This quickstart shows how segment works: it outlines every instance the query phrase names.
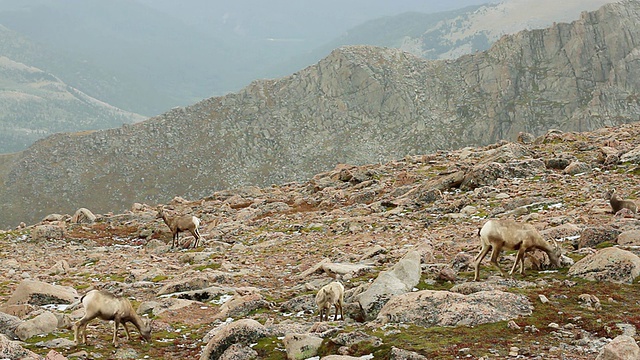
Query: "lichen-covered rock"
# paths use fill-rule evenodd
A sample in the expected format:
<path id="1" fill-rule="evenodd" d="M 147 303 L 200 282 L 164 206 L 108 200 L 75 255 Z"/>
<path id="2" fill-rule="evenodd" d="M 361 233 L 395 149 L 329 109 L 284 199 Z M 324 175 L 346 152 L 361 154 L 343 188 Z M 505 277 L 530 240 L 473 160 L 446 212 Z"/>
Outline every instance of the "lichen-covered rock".
<path id="1" fill-rule="evenodd" d="M 319 349 L 323 341 L 323 338 L 309 334 L 286 334 L 283 340 L 287 355 L 287 359 L 294 360 L 303 360 L 317 355 Z"/>
<path id="2" fill-rule="evenodd" d="M 250 312 L 261 308 L 266 309 L 270 306 L 261 294 L 257 293 L 244 294 L 246 295 L 237 294 L 220 306 L 220 312 L 213 318 L 215 319 L 238 318 L 245 316 Z"/>
<path id="3" fill-rule="evenodd" d="M 5 335 L 10 339 L 14 339 L 18 337 L 15 333 L 15 330 L 23 321 L 18 317 L 1 312 L 0 313 L 0 335 Z"/>
<path id="4" fill-rule="evenodd" d="M 531 315 L 533 306 L 527 297 L 503 291 L 482 291 L 466 295 L 445 291 L 439 291 L 423 290 L 393 297 L 380 311 L 376 320 L 380 324 L 393 323 L 409 323 L 424 327 L 441 326 L 471 326 L 513 319 L 518 317 Z"/>
<path id="5" fill-rule="evenodd" d="M 415 352 L 408 351 L 403 349 L 395 348 L 397 347 L 392 347 L 391 350 L 389 360 L 427 360 L 428 358 Z"/>
<path id="6" fill-rule="evenodd" d="M 36 335 L 47 334 L 57 329 L 58 327 L 58 319 L 52 312 L 47 311 L 32 319 L 25 321 L 18 326 L 15 330 L 16 334 L 20 340 L 24 341 Z"/>
<path id="7" fill-rule="evenodd" d="M 575 276 L 594 281 L 606 281 L 618 283 L 632 283 L 640 274 L 640 257 L 628 251 L 613 247 L 600 250 L 593 254 L 588 255 L 577 262 L 569 269 L 568 276 Z"/>
<path id="8" fill-rule="evenodd" d="M 66 234 L 66 230 L 61 226 L 57 224 L 42 224 L 40 225 L 36 225 L 31 232 L 31 237 L 34 242 L 40 242 L 51 239 L 59 240 L 64 239 Z"/>
<path id="9" fill-rule="evenodd" d="M 619 335 L 603 348 L 596 358 L 596 360 L 623 360 L 640 359 L 640 348 L 633 337 L 626 335 Z"/>
<path id="10" fill-rule="evenodd" d="M 239 343 L 232 345 L 224 351 L 224 352 L 218 360 L 252 360 L 258 358 L 258 353 L 252 348 L 248 345 Z"/>
<path id="11" fill-rule="evenodd" d="M 240 319 L 217 329 L 203 350 L 200 360 L 217 360 L 232 344 L 240 343 L 248 345 L 267 335 L 267 331 L 263 325 L 256 321 L 251 319 Z"/>
<path id="12" fill-rule="evenodd" d="M 617 239 L 617 243 L 620 245 L 633 246 L 640 246 L 640 230 L 627 230 L 629 231 L 624 231 L 619 234 Z"/>
<path id="13" fill-rule="evenodd" d="M 2 334 L 0 334 L 0 359 L 9 359 L 32 360 L 42 360 L 42 357 L 30 351 L 25 349 L 21 346 L 19 342 L 12 341 Z"/>
<path id="14" fill-rule="evenodd" d="M 410 251 L 390 270 L 381 272 L 367 290 L 357 296 L 357 300 L 364 312 L 364 317 L 369 320 L 375 318 L 378 312 L 391 297 L 409 292 L 419 282 L 421 273 L 421 255 L 416 251 Z"/>
<path id="15" fill-rule="evenodd" d="M 579 248 L 590 247 L 595 247 L 600 244 L 606 242 L 615 243 L 620 232 L 620 231 L 610 227 L 604 227 L 600 226 L 598 227 L 588 227 L 583 230 L 580 235 L 579 244 Z"/>
<path id="16" fill-rule="evenodd" d="M 7 301 L 6 305 L 23 304 L 27 303 L 33 305 L 64 304 L 70 304 L 80 299 L 80 296 L 74 288 L 67 286 L 54 285 L 39 281 L 29 280 L 25 280 L 20 283 L 11 296 Z"/>

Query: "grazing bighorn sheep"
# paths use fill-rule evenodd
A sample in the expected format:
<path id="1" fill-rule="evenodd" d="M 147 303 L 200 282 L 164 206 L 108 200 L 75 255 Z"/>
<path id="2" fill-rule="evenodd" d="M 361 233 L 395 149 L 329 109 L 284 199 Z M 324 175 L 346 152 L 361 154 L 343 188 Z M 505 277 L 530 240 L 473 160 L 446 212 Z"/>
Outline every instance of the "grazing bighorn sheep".
<path id="1" fill-rule="evenodd" d="M 82 344 L 87 344 L 86 327 L 89 322 L 95 318 L 99 318 L 106 321 L 114 320 L 113 345 L 117 347 L 117 333 L 119 325 L 122 324 L 125 330 L 127 340 L 130 340 L 130 335 L 126 323 L 131 322 L 139 331 L 145 341 L 150 342 L 151 336 L 151 322 L 141 317 L 134 311 L 132 306 L 128 299 L 124 298 L 119 298 L 106 291 L 100 290 L 91 290 L 82 297 L 80 301 L 83 305 L 85 310 L 85 315 L 74 326 L 74 340 L 77 346 L 79 344 L 78 337 L 80 335 Z"/>
<path id="2" fill-rule="evenodd" d="M 625 200 L 619 199 L 615 193 L 615 189 L 611 189 L 605 193 L 605 199 L 610 201 L 610 206 L 611 204 L 613 214 L 615 214 L 619 211 L 624 208 L 629 209 L 632 213 L 637 213 L 637 207 L 634 201 L 629 200 Z"/>
<path id="3" fill-rule="evenodd" d="M 334 322 L 337 320 L 338 312 L 339 310 L 342 321 L 344 318 L 343 312 L 344 296 L 344 286 L 339 282 L 334 281 L 326 285 L 320 289 L 315 298 L 317 306 L 318 306 L 320 315 L 320 321 L 328 320 L 332 304 L 335 308 Z"/>
<path id="4" fill-rule="evenodd" d="M 196 216 L 186 215 L 178 216 L 171 218 L 164 211 L 164 207 L 159 205 L 158 209 L 157 218 L 162 218 L 171 231 L 172 233 L 172 249 L 177 244 L 179 247 L 179 232 L 184 231 L 188 231 L 195 237 L 193 248 L 196 248 L 201 237 L 198 228 L 200 224 L 200 220 Z"/>
<path id="5" fill-rule="evenodd" d="M 561 254 L 561 249 L 555 241 L 553 246 L 544 240 L 537 230 L 532 225 L 525 223 L 519 223 L 512 220 L 489 220 L 484 225 L 479 232 L 482 248 L 479 254 L 476 256 L 474 265 L 475 269 L 474 281 L 477 281 L 479 277 L 479 265 L 490 249 L 492 249 L 491 259 L 490 262 L 500 270 L 502 276 L 506 276 L 504 272 L 497 262 L 498 257 L 502 249 L 511 250 L 518 250 L 515 262 L 509 274 L 511 277 L 518 263 L 520 263 L 520 273 L 524 276 L 524 258 L 525 252 L 535 249 L 540 249 L 548 254 L 551 264 L 556 267 L 560 266 L 559 258 Z"/>

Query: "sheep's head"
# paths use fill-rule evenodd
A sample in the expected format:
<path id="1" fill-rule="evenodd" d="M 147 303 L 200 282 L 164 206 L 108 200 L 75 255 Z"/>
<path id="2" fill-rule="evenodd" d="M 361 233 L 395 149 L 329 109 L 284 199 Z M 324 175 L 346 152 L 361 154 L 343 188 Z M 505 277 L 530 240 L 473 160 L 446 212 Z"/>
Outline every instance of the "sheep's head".
<path id="1" fill-rule="evenodd" d="M 611 189 L 609 189 L 605 194 L 605 200 L 611 200 L 612 198 L 615 194 L 615 188 Z"/>
<path id="2" fill-rule="evenodd" d="M 143 340 L 147 342 L 151 342 L 151 337 L 152 321 L 147 319 L 143 319 L 143 323 L 141 328 L 140 330 Z"/>
<path id="3" fill-rule="evenodd" d="M 164 214 L 164 207 L 161 205 L 160 204 L 157 208 L 157 211 L 156 218 L 163 218 Z"/>
<path id="4" fill-rule="evenodd" d="M 552 249 L 548 254 L 551 265 L 557 268 L 561 267 L 560 266 L 560 258 L 562 255 L 562 247 L 554 240 L 556 239 L 552 239 Z"/>

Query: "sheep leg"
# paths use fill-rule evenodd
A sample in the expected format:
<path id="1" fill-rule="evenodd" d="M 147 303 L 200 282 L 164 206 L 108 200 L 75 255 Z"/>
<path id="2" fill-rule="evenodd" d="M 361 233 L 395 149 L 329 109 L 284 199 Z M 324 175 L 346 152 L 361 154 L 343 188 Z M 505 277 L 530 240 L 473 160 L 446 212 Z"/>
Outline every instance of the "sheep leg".
<path id="1" fill-rule="evenodd" d="M 525 251 L 524 247 L 520 247 L 517 254 L 515 261 L 510 272 L 509 273 L 510 276 L 512 276 L 514 271 L 515 271 L 517 265 L 520 264 L 520 266 L 521 274 L 524 275 L 524 255 Z"/>
<path id="2" fill-rule="evenodd" d="M 114 347 L 117 347 L 117 332 L 120 322 L 121 321 L 117 318 L 115 319 L 114 320 L 114 326 L 113 339 L 112 344 L 113 342 Z"/>
<path id="3" fill-rule="evenodd" d="M 199 232 L 198 228 L 195 228 L 195 233 L 197 236 L 193 235 L 196 237 L 196 240 L 195 244 L 197 245 L 201 240 L 201 236 Z"/>
<path id="4" fill-rule="evenodd" d="M 506 277 L 504 270 L 501 268 L 497 260 L 500 252 L 501 251 L 501 247 L 495 246 L 493 249 L 491 256 L 490 263 L 497 267 L 503 277 Z"/>
<path id="5" fill-rule="evenodd" d="M 90 321 L 94 318 L 90 318 L 84 317 L 82 319 L 75 323 L 74 328 L 74 341 L 77 345 L 82 344 L 86 344 L 87 341 L 86 336 L 86 327 L 89 321 Z M 78 337 L 79 333 L 82 342 L 80 344 L 78 341 Z"/>
<path id="6" fill-rule="evenodd" d="M 179 246 L 179 232 L 176 232 L 173 236 L 172 243 L 172 245 L 171 250 L 172 248 L 173 250 L 174 246 Z"/>
<path id="7" fill-rule="evenodd" d="M 130 334 L 128 329 L 127 324 L 126 322 L 122 322 L 122 325 L 125 331 L 126 337 L 129 342 L 130 340 Z"/>
<path id="8" fill-rule="evenodd" d="M 482 248 L 480 252 L 476 257 L 474 267 L 475 268 L 475 272 L 474 281 L 477 281 L 479 277 L 479 266 L 481 262 L 491 248 L 492 247 L 484 244 L 483 244 Z"/>
<path id="9" fill-rule="evenodd" d="M 335 312 L 334 317 L 334 321 L 337 321 L 338 313 L 339 309 L 338 311 L 338 305 L 336 302 L 334 305 Z"/>
<path id="10" fill-rule="evenodd" d="M 197 229 L 193 230 L 189 230 L 192 235 L 195 239 L 194 240 L 193 248 L 195 249 L 196 248 L 198 244 L 199 238 L 200 237 Z"/>
<path id="11" fill-rule="evenodd" d="M 343 307 L 343 303 L 339 301 L 336 306 L 336 318 L 337 316 L 337 311 L 339 307 L 340 313 L 340 318 L 343 322 L 344 320 Z"/>

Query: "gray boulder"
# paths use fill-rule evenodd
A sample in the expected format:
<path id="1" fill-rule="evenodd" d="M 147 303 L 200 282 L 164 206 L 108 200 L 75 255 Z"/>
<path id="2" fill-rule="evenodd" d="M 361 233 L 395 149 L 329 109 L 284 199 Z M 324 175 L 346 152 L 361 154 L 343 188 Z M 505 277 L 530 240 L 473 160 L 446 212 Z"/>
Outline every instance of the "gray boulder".
<path id="1" fill-rule="evenodd" d="M 9 359 L 32 360 L 41 360 L 42 357 L 30 351 L 25 349 L 16 341 L 12 341 L 5 336 L 0 333 L 0 359 Z"/>
<path id="2" fill-rule="evenodd" d="M 591 248 L 595 247 L 600 244 L 606 242 L 615 243 L 620 233 L 619 231 L 613 228 L 609 227 L 588 227 L 583 230 L 580 235 L 579 248 L 591 247 Z"/>
<path id="3" fill-rule="evenodd" d="M 625 335 L 618 336 L 603 348 L 595 360 L 625 360 L 640 359 L 640 348 L 632 336 Z"/>
<path id="4" fill-rule="evenodd" d="M 630 151 L 620 156 L 620 163 L 624 163 L 628 162 L 633 163 L 640 164 L 640 147 L 636 147 Z"/>
<path id="5" fill-rule="evenodd" d="M 15 329 L 22 323 L 21 319 L 15 316 L 1 312 L 0 313 L 0 335 L 6 336 L 10 339 L 14 339 L 18 337 L 15 333 Z"/>
<path id="6" fill-rule="evenodd" d="M 585 257 L 574 264 L 568 271 L 568 276 L 575 276 L 594 281 L 605 281 L 619 283 L 626 283 L 631 284 L 640 274 L 640 258 L 631 252 L 614 247 L 610 247 L 598 251 Z"/>
<path id="7" fill-rule="evenodd" d="M 301 360 L 316 356 L 323 341 L 324 340 L 320 337 L 308 334 L 286 334 L 283 340 L 287 355 L 287 358 L 293 360 Z"/>
<path id="8" fill-rule="evenodd" d="M 252 311 L 262 308 L 269 308 L 269 302 L 266 301 L 262 295 L 256 292 L 257 293 L 241 294 L 236 294 L 229 300 L 219 307 L 220 312 L 213 317 L 213 319 L 218 319 L 223 320 L 230 317 L 233 318 L 238 318 L 243 317 Z"/>
<path id="9" fill-rule="evenodd" d="M 80 297 L 74 288 L 66 286 L 53 285 L 39 281 L 27 280 L 23 280 L 18 286 L 5 305 L 25 304 L 26 303 L 40 306 L 50 304 L 71 304 L 79 300 Z"/>
<path id="10" fill-rule="evenodd" d="M 245 344 L 234 344 L 227 348 L 219 359 L 220 360 L 252 360 L 258 358 L 258 353 L 253 349 L 249 346 Z"/>
<path id="11" fill-rule="evenodd" d="M 624 231 L 618 235 L 617 242 L 619 245 L 632 246 L 640 246 L 640 230 L 627 230 L 629 231 Z"/>
<path id="12" fill-rule="evenodd" d="M 15 332 L 20 340 L 24 341 L 36 335 L 43 334 L 47 334 L 57 329 L 58 327 L 58 319 L 52 312 L 47 311 L 31 319 L 23 322 L 16 328 Z"/>
<path id="13" fill-rule="evenodd" d="M 513 319 L 522 316 L 528 316 L 532 314 L 533 306 L 526 296 L 500 291 L 482 291 L 466 295 L 445 291 L 437 291 L 426 290 L 393 297 L 381 310 L 376 321 L 382 324 L 391 323 L 409 323 L 424 327 L 441 326 L 471 326 Z"/>
<path id="14" fill-rule="evenodd" d="M 203 350 L 200 360 L 214 360 L 219 359 L 226 350 L 234 344 L 241 343 L 247 345 L 254 342 L 263 337 L 267 336 L 267 332 L 264 326 L 255 320 L 249 319 L 240 319 L 217 329 Z"/>
<path id="15" fill-rule="evenodd" d="M 377 315 L 379 311 L 390 298 L 394 296 L 404 294 L 412 290 L 419 282 L 421 274 L 421 255 L 416 251 L 409 251 L 391 270 L 381 272 L 368 289 L 357 296 L 357 300 L 363 310 L 365 320 L 373 320 Z"/>
<path id="16" fill-rule="evenodd" d="M 392 360 L 427 360 L 428 358 L 424 356 L 417 353 L 394 347 L 392 347 L 389 359 Z"/>
<path id="17" fill-rule="evenodd" d="M 44 224 L 35 226 L 31 232 L 31 237 L 34 242 L 38 242 L 47 240 L 52 239 L 59 240 L 64 239 L 66 232 L 64 228 L 56 224 Z"/>

